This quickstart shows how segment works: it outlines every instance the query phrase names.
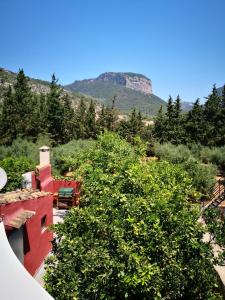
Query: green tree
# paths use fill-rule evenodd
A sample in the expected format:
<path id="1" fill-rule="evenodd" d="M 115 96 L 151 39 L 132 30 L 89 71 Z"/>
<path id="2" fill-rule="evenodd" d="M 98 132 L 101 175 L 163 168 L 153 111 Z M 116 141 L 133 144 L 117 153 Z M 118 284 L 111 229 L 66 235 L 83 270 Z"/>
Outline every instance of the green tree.
<path id="1" fill-rule="evenodd" d="M 87 108 L 85 103 L 83 97 L 81 99 L 78 107 L 75 114 L 76 131 L 76 135 L 78 139 L 84 139 L 86 136 L 86 118 Z"/>
<path id="2" fill-rule="evenodd" d="M 221 100 L 217 92 L 216 86 L 214 84 L 212 91 L 212 92 L 207 99 L 207 100 L 204 106 L 204 111 L 205 127 L 207 139 L 207 141 L 205 141 L 206 145 L 213 146 L 220 144 L 220 141 L 221 137 L 219 132 L 222 125 L 221 118 L 220 119 L 221 111 Z"/>
<path id="3" fill-rule="evenodd" d="M 35 137 L 35 133 L 33 133 L 34 128 L 32 126 L 32 119 L 34 118 L 33 111 L 34 108 L 36 104 L 35 103 L 34 98 L 32 94 L 31 89 L 29 85 L 29 80 L 25 75 L 23 69 L 21 69 L 18 73 L 15 85 L 14 86 L 14 91 L 13 95 L 14 99 L 14 102 L 16 106 L 17 113 L 13 115 L 14 122 L 16 123 L 17 133 L 17 135 L 19 135 L 23 137 Z"/>
<path id="4" fill-rule="evenodd" d="M 75 114 L 74 110 L 72 106 L 72 103 L 68 94 L 67 93 L 62 97 L 63 111 L 63 143 L 67 143 L 72 140 L 75 136 Z"/>
<path id="5" fill-rule="evenodd" d="M 165 117 L 163 113 L 162 106 L 161 106 L 158 112 L 158 114 L 156 118 L 153 131 L 154 137 L 156 137 L 160 142 L 164 142 L 166 140 L 165 133 Z"/>
<path id="6" fill-rule="evenodd" d="M 83 178 L 83 194 L 81 207 L 70 210 L 63 223 L 56 226 L 57 240 L 53 248 L 53 256 L 49 258 L 46 277 L 46 288 L 56 300 L 91 299 L 221 299 L 216 287 L 218 281 L 216 273 L 213 267 L 213 257 L 210 245 L 203 242 L 202 238 L 205 231 L 202 225 L 197 222 L 200 212 L 196 206 L 187 201 L 188 195 L 192 192 L 191 181 L 181 167 L 164 162 L 141 163 L 140 152 L 114 134 L 108 133 L 99 137 L 97 143 L 78 158 L 70 159 L 70 164 L 76 168 L 76 174 Z"/>
<path id="7" fill-rule="evenodd" d="M 86 137 L 89 138 L 96 138 L 97 132 L 96 115 L 95 109 L 95 105 L 92 99 L 91 101 L 87 111 L 86 122 Z"/>
<path id="8" fill-rule="evenodd" d="M 15 102 L 14 99 L 11 86 L 10 85 L 4 95 L 2 107 L 1 116 L 1 123 L 0 130 L 1 140 L 1 144 L 5 144 L 7 145 L 12 143 L 13 139 L 15 139 L 17 135 L 16 122 L 13 121 L 13 117 L 17 112 L 17 107 Z"/>
<path id="9" fill-rule="evenodd" d="M 106 123 L 105 119 L 106 117 L 106 113 L 104 103 L 101 108 L 101 109 L 97 123 L 100 128 L 100 131 L 104 131 L 105 126 L 106 128 Z"/>
<path id="10" fill-rule="evenodd" d="M 220 136 L 220 140 L 219 145 L 225 145 L 225 84 L 222 91 L 221 104 L 221 108 L 219 116 L 220 120 L 220 125 L 219 123 L 220 127 L 216 129 L 218 130 Z"/>
<path id="11" fill-rule="evenodd" d="M 112 104 L 111 107 L 106 107 L 105 114 L 105 120 L 106 128 L 110 131 L 115 131 L 116 127 L 117 116 L 115 108 L 116 96 L 114 96 L 112 100 Z"/>
<path id="12" fill-rule="evenodd" d="M 175 101 L 174 106 L 174 112 L 173 127 L 174 125 L 173 132 L 173 139 L 170 141 L 173 143 L 177 145 L 177 144 L 184 143 L 185 139 L 184 122 L 184 118 L 181 113 L 182 112 L 181 105 L 181 100 L 179 95 L 178 95 Z"/>
<path id="13" fill-rule="evenodd" d="M 35 138 L 36 136 L 36 132 L 32 124 L 35 117 L 34 111 L 36 108 L 36 104 L 30 87 L 28 78 L 25 75 L 23 69 L 20 69 L 17 75 L 16 81 L 13 88 L 9 87 L 3 99 L 1 123 L 1 136 L 2 142 L 7 144 L 11 144 L 14 139 L 18 136 L 24 137 Z"/>
<path id="14" fill-rule="evenodd" d="M 198 144 L 199 143 L 203 143 L 206 139 L 205 123 L 204 118 L 204 109 L 202 105 L 201 106 L 198 98 L 194 103 L 193 107 L 188 113 L 186 117 L 185 128 L 185 129 L 187 137 L 186 143 L 191 143 L 193 142 Z"/>
<path id="15" fill-rule="evenodd" d="M 47 95 L 47 108 L 48 110 L 47 115 L 47 119 L 48 131 L 51 135 L 52 139 L 54 140 L 56 144 L 62 142 L 64 133 L 63 131 L 64 127 L 63 108 L 62 101 L 61 103 L 62 92 L 61 88 L 57 85 L 58 80 L 56 78 L 54 73 L 52 76 L 52 80 L 50 86 L 50 91 Z"/>
<path id="16" fill-rule="evenodd" d="M 5 158 L 1 161 L 0 162 L 0 166 L 6 171 L 8 179 L 7 183 L 3 190 L 0 191 L 3 192 L 12 191 L 17 189 L 22 188 L 22 174 L 28 171 L 30 171 L 34 169 L 34 165 L 31 161 L 31 160 L 25 157 L 19 156 L 21 157 L 9 157 Z"/>
<path id="17" fill-rule="evenodd" d="M 169 121 L 172 121 L 174 117 L 174 105 L 173 100 L 171 96 L 170 95 L 168 101 L 167 106 L 167 110 L 166 115 Z"/>

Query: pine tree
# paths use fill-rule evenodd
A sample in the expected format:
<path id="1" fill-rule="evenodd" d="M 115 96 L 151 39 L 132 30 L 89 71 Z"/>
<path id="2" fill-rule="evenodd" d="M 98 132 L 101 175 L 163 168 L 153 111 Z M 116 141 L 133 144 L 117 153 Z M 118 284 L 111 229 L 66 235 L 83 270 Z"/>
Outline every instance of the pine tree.
<path id="1" fill-rule="evenodd" d="M 167 140 L 165 134 L 166 133 L 165 130 L 166 120 L 164 114 L 163 115 L 162 105 L 161 105 L 156 118 L 154 126 L 153 133 L 154 137 L 160 141 L 161 142 L 165 142 Z"/>
<path id="2" fill-rule="evenodd" d="M 47 135 L 48 133 L 48 129 L 46 125 L 47 123 L 47 109 L 46 98 L 44 94 L 39 94 L 41 95 L 35 94 L 34 94 L 32 99 L 33 99 L 34 106 L 33 104 L 33 110 L 30 121 L 31 126 L 32 130 L 32 133 L 29 134 L 32 135 L 33 138 L 31 139 L 36 140 L 39 135 Z"/>
<path id="3" fill-rule="evenodd" d="M 47 101 L 46 96 L 44 94 L 40 94 L 39 99 L 39 103 L 38 108 L 39 106 L 39 118 L 41 126 L 40 127 L 40 133 L 43 134 L 47 134 L 48 130 L 46 127 L 47 120 L 48 116 L 48 112 Z"/>
<path id="4" fill-rule="evenodd" d="M 15 122 L 16 122 L 17 131 L 17 135 L 21 136 L 22 137 L 34 137 L 36 136 L 34 128 L 32 125 L 32 120 L 35 116 L 33 113 L 34 109 L 36 106 L 33 95 L 31 91 L 31 89 L 29 85 L 29 80 L 25 75 L 23 69 L 20 69 L 17 75 L 16 83 L 15 83 L 14 87 L 14 91 L 13 95 L 15 104 L 17 109 L 17 113 L 13 115 L 14 121 Z"/>
<path id="5" fill-rule="evenodd" d="M 83 96 L 80 101 L 79 105 L 75 113 L 75 117 L 76 131 L 76 137 L 82 139 L 84 139 L 86 136 L 86 118 L 87 108 L 83 98 Z"/>
<path id="6" fill-rule="evenodd" d="M 92 99 L 88 109 L 86 119 L 86 137 L 89 138 L 96 138 L 97 132 L 96 118 L 95 109 L 95 105 Z"/>
<path id="7" fill-rule="evenodd" d="M 221 111 L 221 99 L 218 95 L 217 90 L 215 85 L 214 84 L 212 91 L 212 92 L 207 99 L 207 100 L 204 107 L 205 130 L 206 130 L 207 141 L 205 141 L 205 144 L 211 146 L 215 146 L 220 144 L 221 142 L 221 137 L 219 131 L 219 130 L 222 125 L 221 118 L 220 119 Z"/>
<path id="8" fill-rule="evenodd" d="M 56 78 L 54 74 L 52 76 L 52 80 L 50 86 L 50 91 L 47 95 L 47 107 L 48 111 L 47 115 L 48 117 L 47 121 L 48 125 L 48 130 L 50 134 L 52 139 L 54 140 L 56 144 L 61 143 L 63 139 L 63 134 L 64 134 L 63 130 L 64 126 L 63 111 L 63 107 L 61 101 L 62 92 L 61 88 L 57 85 L 58 80 Z"/>
<path id="9" fill-rule="evenodd" d="M 174 118 L 179 118 L 181 114 L 181 100 L 179 95 L 178 95 L 175 101 L 174 106 Z"/>
<path id="10" fill-rule="evenodd" d="M 167 110 L 166 115 L 168 119 L 168 120 L 172 120 L 174 116 L 174 107 L 173 100 L 171 96 L 169 96 L 167 107 Z"/>
<path id="11" fill-rule="evenodd" d="M 172 126 L 173 124 L 173 133 L 171 137 L 172 138 L 171 142 L 175 144 L 177 144 L 184 143 L 186 139 L 185 135 L 184 126 L 184 119 L 181 113 L 182 112 L 181 105 L 181 100 L 179 95 L 178 95 L 175 101 L 174 106 L 174 112 Z"/>
<path id="12" fill-rule="evenodd" d="M 1 116 L 1 120 L 0 125 L 1 123 L 0 130 L 0 143 L 3 144 L 10 145 L 17 135 L 16 124 L 16 122 L 14 122 L 14 116 L 17 112 L 17 108 L 15 104 L 11 86 L 9 86 L 7 90 L 3 96 L 3 100 Z"/>
<path id="13" fill-rule="evenodd" d="M 199 99 L 197 99 L 193 106 L 193 107 L 187 114 L 185 125 L 185 130 L 187 137 L 186 136 L 186 141 L 187 143 L 191 143 L 193 142 L 197 144 L 205 142 L 206 138 L 205 124 L 204 117 L 204 111 L 203 106 L 200 105 L 200 103 Z"/>
<path id="14" fill-rule="evenodd" d="M 101 109 L 98 120 L 97 119 L 97 124 L 99 128 L 100 131 L 103 132 L 106 126 L 106 112 L 104 104 L 103 104 L 101 108 Z"/>
<path id="15" fill-rule="evenodd" d="M 111 108 L 109 107 L 106 108 L 105 113 L 105 120 L 106 128 L 110 131 L 115 131 L 116 127 L 117 116 L 116 113 L 115 106 L 116 96 L 114 96 L 112 100 L 112 104 Z"/>
<path id="16" fill-rule="evenodd" d="M 218 129 L 219 134 L 220 138 L 220 142 L 219 145 L 225 145 L 225 84 L 222 91 L 221 102 L 221 109 L 219 117 L 220 119 L 220 127 Z"/>
<path id="17" fill-rule="evenodd" d="M 62 97 L 63 113 L 63 143 L 67 143 L 75 137 L 75 115 L 74 110 L 72 106 L 72 103 L 70 99 L 68 94 L 67 93 Z"/>
<path id="18" fill-rule="evenodd" d="M 130 132 L 132 136 L 134 136 L 138 134 L 138 120 L 136 112 L 136 108 L 132 108 L 134 109 L 132 110 L 129 122 L 130 128 Z"/>
<path id="19" fill-rule="evenodd" d="M 35 138 L 36 134 L 35 128 L 33 126 L 33 121 L 35 117 L 34 111 L 36 107 L 33 95 L 29 86 L 29 80 L 25 75 L 22 69 L 17 74 L 16 82 L 13 86 L 13 90 L 10 86 L 3 98 L 2 110 L 2 114 L 1 135 L 3 143 L 10 144 L 17 136 L 29 138 Z"/>
<path id="20" fill-rule="evenodd" d="M 172 140 L 174 137 L 174 105 L 173 100 L 171 96 L 170 95 L 168 100 L 167 107 L 167 111 L 165 115 L 165 120 L 164 125 L 165 123 L 164 130 L 164 142 L 168 141 L 172 141 Z"/>
<path id="21" fill-rule="evenodd" d="M 143 133 L 142 132 L 142 130 L 144 126 L 143 122 L 143 118 L 140 109 L 137 116 L 137 125 L 139 134 Z"/>
<path id="22" fill-rule="evenodd" d="M 222 95 L 221 104 L 222 108 L 225 108 L 225 85 L 223 86 Z"/>

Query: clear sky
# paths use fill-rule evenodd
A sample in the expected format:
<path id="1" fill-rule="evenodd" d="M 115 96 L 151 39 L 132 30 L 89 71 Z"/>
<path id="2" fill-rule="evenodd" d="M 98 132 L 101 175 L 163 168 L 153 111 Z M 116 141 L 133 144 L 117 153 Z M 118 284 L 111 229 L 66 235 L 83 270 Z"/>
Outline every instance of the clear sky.
<path id="1" fill-rule="evenodd" d="M 62 84 L 68 84 L 75 80 L 95 77 L 106 71 L 125 71 L 141 73 L 151 78 L 153 85 L 153 92 L 167 101 L 169 93 L 174 97 L 178 94 L 186 101 L 193 101 L 198 97 L 202 98 L 208 95 L 214 82 L 219 87 L 225 83 L 225 0 L 63 0 L 0 0 L 0 66 L 13 71 L 23 68 L 26 74 L 31 77 L 49 80 L 54 71 Z"/>

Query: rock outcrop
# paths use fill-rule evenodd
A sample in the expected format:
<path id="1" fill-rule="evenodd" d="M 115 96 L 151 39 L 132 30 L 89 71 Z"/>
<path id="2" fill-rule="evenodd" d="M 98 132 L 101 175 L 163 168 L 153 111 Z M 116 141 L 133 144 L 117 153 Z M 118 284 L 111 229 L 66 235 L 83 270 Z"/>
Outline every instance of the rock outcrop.
<path id="1" fill-rule="evenodd" d="M 93 82 L 93 80 L 102 81 L 109 81 L 114 82 L 114 83 L 134 90 L 139 91 L 146 94 L 152 94 L 152 84 L 150 79 L 143 75 L 134 73 L 127 73 L 111 72 L 107 72 L 102 74 L 98 77 L 96 79 L 92 79 Z"/>

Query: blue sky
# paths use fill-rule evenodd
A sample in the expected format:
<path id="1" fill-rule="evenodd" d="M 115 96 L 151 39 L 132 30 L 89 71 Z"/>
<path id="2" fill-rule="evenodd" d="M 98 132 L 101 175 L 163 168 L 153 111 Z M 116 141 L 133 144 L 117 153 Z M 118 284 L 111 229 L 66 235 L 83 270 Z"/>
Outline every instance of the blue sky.
<path id="1" fill-rule="evenodd" d="M 54 71 L 62 84 L 68 84 L 75 80 L 95 77 L 106 71 L 125 71 L 141 73 L 151 78 L 154 93 L 166 100 L 170 94 L 174 97 L 178 94 L 186 101 L 193 101 L 198 97 L 203 98 L 208 95 L 214 82 L 219 87 L 225 83 L 225 0 L 219 0 L 103 0 L 13 0 L 0 0 L 0 66 L 13 71 L 23 68 L 28 76 L 48 80 Z"/>

